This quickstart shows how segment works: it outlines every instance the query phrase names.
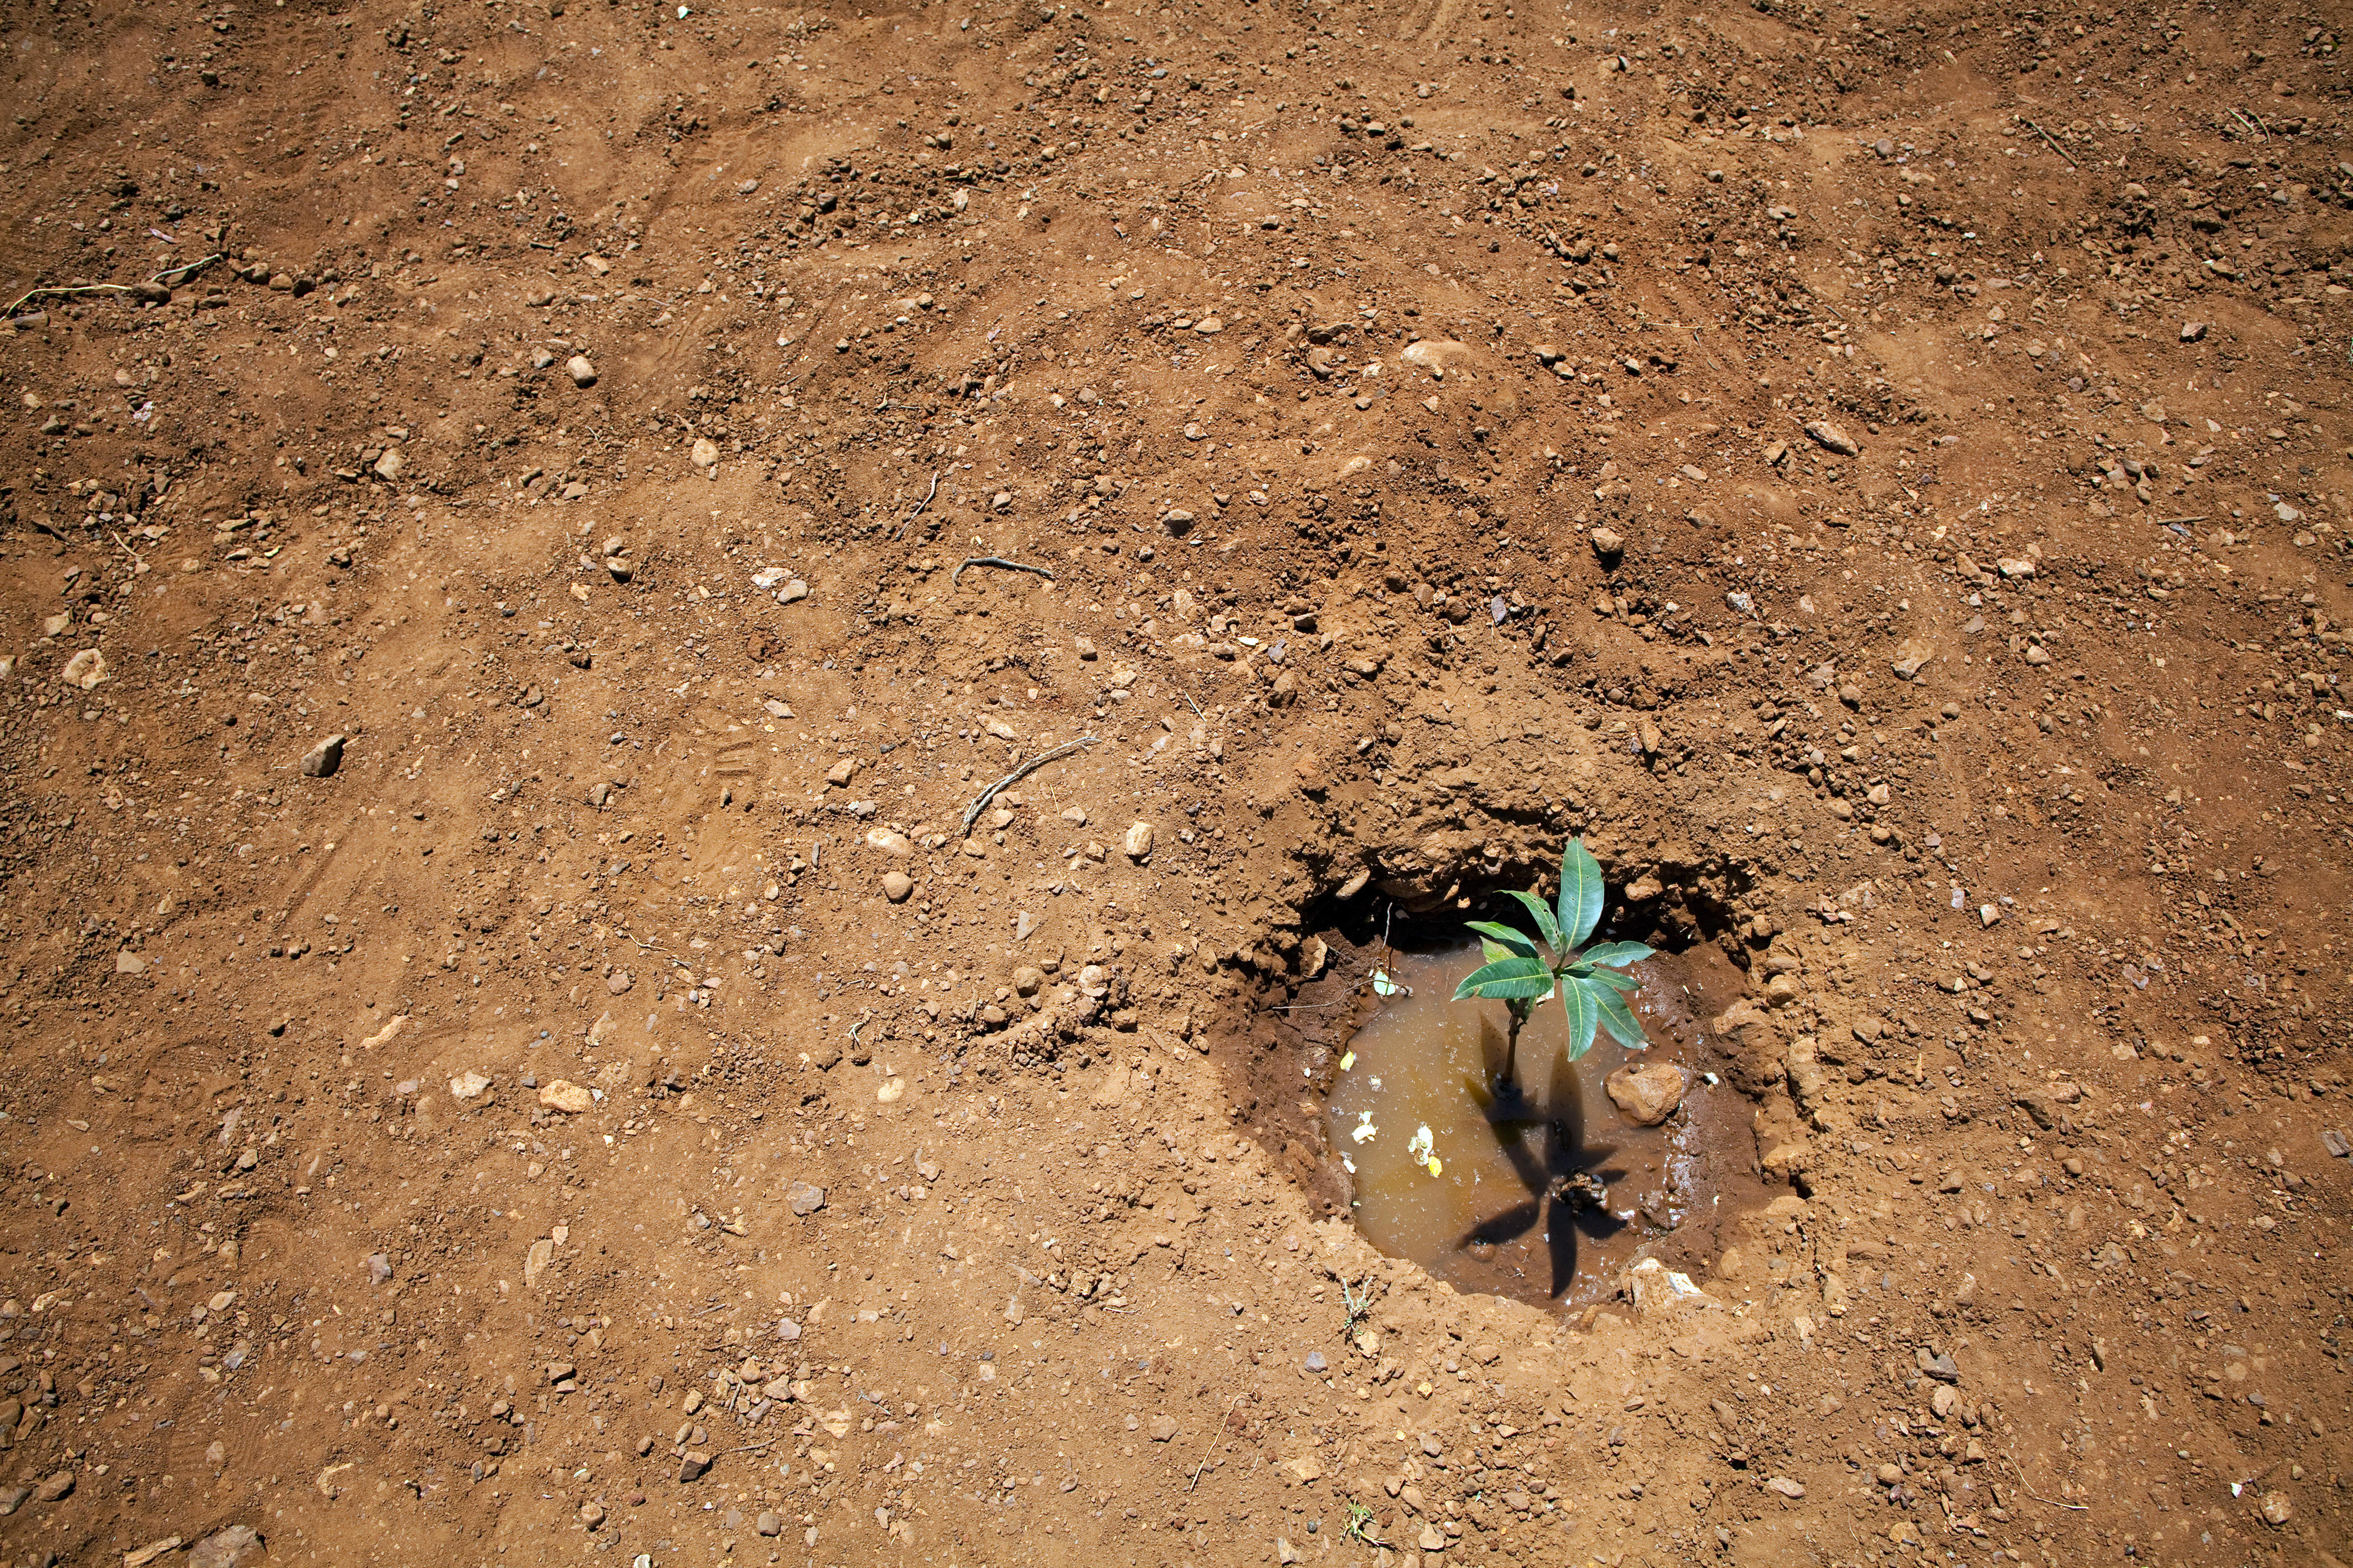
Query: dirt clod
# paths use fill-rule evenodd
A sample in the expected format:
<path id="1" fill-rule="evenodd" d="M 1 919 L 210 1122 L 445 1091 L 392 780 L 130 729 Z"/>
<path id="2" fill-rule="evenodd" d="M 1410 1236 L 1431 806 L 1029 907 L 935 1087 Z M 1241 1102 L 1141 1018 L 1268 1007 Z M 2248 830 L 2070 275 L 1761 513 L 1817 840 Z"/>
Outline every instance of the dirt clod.
<path id="1" fill-rule="evenodd" d="M 1839 455 L 1851 458 L 1860 455 L 1861 448 L 1852 437 L 1838 424 L 1826 420 L 1813 420 L 1804 426 L 1806 435 L 1825 449 Z"/>
<path id="2" fill-rule="evenodd" d="M 573 1115 L 584 1114 L 594 1107 L 594 1096 L 588 1089 L 564 1079 L 554 1079 L 539 1089 L 538 1102 L 548 1109 Z"/>
<path id="3" fill-rule="evenodd" d="M 1673 1114 L 1686 1091 L 1687 1080 L 1683 1068 L 1664 1063 L 1620 1068 L 1609 1075 L 1603 1083 L 1608 1094 L 1629 1121 L 1639 1126 L 1656 1126 Z"/>
<path id="4" fill-rule="evenodd" d="M 266 1546 L 259 1533 L 251 1526 L 237 1523 L 200 1539 L 190 1551 L 187 1560 L 188 1568 L 241 1568 L 263 1559 Z"/>

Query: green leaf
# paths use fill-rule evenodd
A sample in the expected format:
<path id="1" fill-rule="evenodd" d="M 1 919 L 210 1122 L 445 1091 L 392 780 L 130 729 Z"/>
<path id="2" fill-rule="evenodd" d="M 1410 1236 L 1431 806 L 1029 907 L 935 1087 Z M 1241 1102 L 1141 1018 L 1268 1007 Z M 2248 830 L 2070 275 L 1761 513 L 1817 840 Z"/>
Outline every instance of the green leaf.
<path id="1" fill-rule="evenodd" d="M 1599 865 L 1578 839 L 1571 838 L 1564 847 L 1557 919 L 1567 947 L 1580 945 L 1598 925 L 1602 908 L 1604 883 Z"/>
<path id="2" fill-rule="evenodd" d="M 1566 951 L 1567 945 L 1563 940 L 1563 934 L 1551 907 L 1544 900 L 1530 892 L 1514 889 L 1511 894 L 1531 912 L 1536 922 L 1538 932 L 1547 943 L 1556 951 Z"/>
<path id="3" fill-rule="evenodd" d="M 1630 994 L 1641 989 L 1641 980 L 1637 976 L 1619 971 L 1605 969 L 1588 969 L 1582 977 L 1625 994 Z"/>
<path id="4" fill-rule="evenodd" d="M 1471 973 L 1459 985 L 1453 1000 L 1474 999 L 1516 1000 L 1540 999 L 1549 994 L 1553 988 L 1553 972 L 1539 959 L 1525 956 L 1514 956 L 1492 963 Z"/>
<path id="5" fill-rule="evenodd" d="M 1467 928 L 1517 955 L 1528 957 L 1536 957 L 1535 946 L 1526 936 L 1514 929 L 1495 922 L 1473 921 L 1466 923 Z"/>
<path id="6" fill-rule="evenodd" d="M 1586 949 L 1578 955 L 1581 963 L 1620 967 L 1655 956 L 1654 950 L 1642 943 L 1630 942 L 1611 942 L 1596 944 Z"/>
<path id="7" fill-rule="evenodd" d="M 1623 996 L 1613 987 L 1596 982 L 1588 983 L 1599 1014 L 1600 1025 L 1619 1043 L 1630 1049 L 1645 1049 L 1649 1044 L 1639 1021 L 1631 1012 Z"/>
<path id="8" fill-rule="evenodd" d="M 1587 984 L 1571 982 L 1562 985 L 1561 993 L 1570 1034 L 1567 1055 L 1570 1061 L 1580 1059 L 1591 1048 L 1599 1019 L 1599 1011 L 1590 988 Z"/>

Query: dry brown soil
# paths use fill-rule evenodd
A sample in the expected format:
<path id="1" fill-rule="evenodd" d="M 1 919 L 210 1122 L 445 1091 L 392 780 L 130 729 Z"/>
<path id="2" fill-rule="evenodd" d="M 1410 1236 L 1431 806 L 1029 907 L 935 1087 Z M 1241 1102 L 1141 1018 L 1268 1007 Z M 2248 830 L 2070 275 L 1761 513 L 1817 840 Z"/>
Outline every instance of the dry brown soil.
<path id="1" fill-rule="evenodd" d="M 2348 1551 L 2348 648 L 2353 163 L 2338 10 L 2310 6 L 1932 7 L 1202 4 L 100 4 L 21 0 L 5 11 L 5 279 L 13 325 L 0 331 L 2 1152 L 0 1559 L 101 1563 L 268 1562 L 905 1563 L 2337 1563 Z M 1334 1042 L 1271 1007 L 1359 988 L 1385 922 L 1429 938 L 1546 878 L 1571 833 L 1603 858 L 1620 930 L 1722 953 L 1743 996 L 1712 1029 L 1733 1166 L 1769 1189 L 1680 1251 L 1704 1300 L 1610 1280 L 1549 1309 L 1453 1290 L 1358 1240 L 1315 1114 Z M 1019 763 L 1081 739 L 972 818 L 966 806 Z"/>

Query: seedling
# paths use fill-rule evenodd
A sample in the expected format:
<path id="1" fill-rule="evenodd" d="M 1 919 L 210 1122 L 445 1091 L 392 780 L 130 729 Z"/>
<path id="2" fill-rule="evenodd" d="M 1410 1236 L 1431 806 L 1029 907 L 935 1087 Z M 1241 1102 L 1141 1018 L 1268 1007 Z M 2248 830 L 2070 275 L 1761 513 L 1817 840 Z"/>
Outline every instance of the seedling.
<path id="1" fill-rule="evenodd" d="M 1486 963 L 1459 984 L 1454 999 L 1491 999 L 1504 1002 L 1509 1013 L 1509 1036 L 1498 1087 L 1514 1087 L 1517 1038 L 1538 1005 L 1558 994 L 1570 1027 L 1567 1059 L 1574 1061 L 1589 1051 L 1598 1032 L 1605 1032 L 1629 1049 L 1644 1049 L 1648 1041 L 1625 999 L 1641 986 L 1637 978 L 1619 971 L 1652 955 L 1654 950 L 1638 942 L 1609 942 L 1584 947 L 1600 920 L 1605 884 L 1599 865 L 1578 839 L 1570 839 L 1563 850 L 1558 897 L 1553 906 L 1527 890 L 1512 893 L 1534 916 L 1538 934 L 1534 940 L 1511 927 L 1490 921 L 1466 922 L 1480 936 Z"/>
<path id="2" fill-rule="evenodd" d="M 1348 1522 L 1344 1531 L 1344 1537 L 1378 1549 L 1387 1545 L 1372 1532 L 1377 1521 L 1372 1510 L 1361 1503 L 1349 1499 L 1346 1502 L 1349 1515 Z"/>

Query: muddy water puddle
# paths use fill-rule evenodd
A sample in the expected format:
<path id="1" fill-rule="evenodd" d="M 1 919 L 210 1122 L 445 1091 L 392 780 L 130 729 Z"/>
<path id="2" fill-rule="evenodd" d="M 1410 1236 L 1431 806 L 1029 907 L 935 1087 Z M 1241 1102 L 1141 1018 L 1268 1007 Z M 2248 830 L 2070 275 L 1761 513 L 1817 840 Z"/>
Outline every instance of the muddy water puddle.
<path id="1" fill-rule="evenodd" d="M 1540 1007 L 1519 1037 L 1515 1094 L 1492 1092 L 1506 1044 L 1508 1016 L 1502 1004 L 1450 1001 L 1457 983 L 1481 962 L 1476 946 L 1394 955 L 1385 973 L 1411 994 L 1387 995 L 1340 1050 L 1325 1108 L 1330 1149 L 1348 1168 L 1354 1216 L 1366 1237 L 1387 1254 L 1409 1258 L 1458 1288 L 1569 1306 L 1607 1296 L 1622 1268 L 1644 1252 L 1679 1267 L 1711 1257 L 1719 1224 L 1764 1197 L 1755 1175 L 1749 1103 L 1725 1082 L 1704 1023 L 1740 993 L 1739 975 L 1713 947 L 1660 956 L 1636 967 L 1643 984 L 1632 1005 L 1651 1047 L 1630 1052 L 1602 1036 L 1580 1062 L 1566 1061 L 1567 1023 L 1557 999 Z M 1603 1087 L 1612 1070 L 1658 1061 L 1683 1068 L 1687 1085 L 1681 1108 L 1661 1126 L 1642 1128 L 1623 1115 Z"/>

